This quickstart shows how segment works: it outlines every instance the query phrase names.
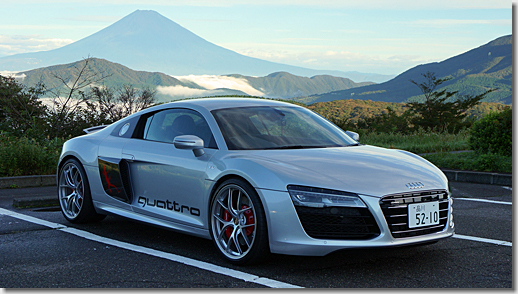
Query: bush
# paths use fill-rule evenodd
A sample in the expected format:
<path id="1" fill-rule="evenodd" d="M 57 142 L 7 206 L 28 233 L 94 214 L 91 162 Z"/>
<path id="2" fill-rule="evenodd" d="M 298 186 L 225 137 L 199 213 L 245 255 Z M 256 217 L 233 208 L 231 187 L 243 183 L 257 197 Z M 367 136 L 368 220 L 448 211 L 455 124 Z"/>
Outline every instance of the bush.
<path id="1" fill-rule="evenodd" d="M 0 134 L 0 176 L 5 177 L 27 175 L 38 175 L 55 174 L 58 160 L 64 140 L 60 139 L 47 140 L 40 143 L 38 141 L 24 137 L 9 137 L 4 134 Z"/>
<path id="2" fill-rule="evenodd" d="M 493 112 L 488 114 L 474 124 L 470 131 L 469 143 L 472 149 L 480 153 L 493 153 L 508 156 L 512 156 L 512 110 L 510 107 L 506 107 L 501 113 Z"/>

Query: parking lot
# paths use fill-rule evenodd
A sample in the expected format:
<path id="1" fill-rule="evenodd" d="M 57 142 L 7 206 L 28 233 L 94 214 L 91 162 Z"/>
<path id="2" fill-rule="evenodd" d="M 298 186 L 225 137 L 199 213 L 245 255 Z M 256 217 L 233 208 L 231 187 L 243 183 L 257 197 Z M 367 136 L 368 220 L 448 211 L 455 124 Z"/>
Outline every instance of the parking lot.
<path id="1" fill-rule="evenodd" d="M 110 216 L 97 224 L 77 225 L 66 222 L 61 213 L 55 209 L 17 209 L 12 207 L 12 198 L 7 195 L 10 191 L 0 189 L 0 288 L 106 287 L 115 288 L 189 288 L 194 287 L 209 288 L 213 287 L 236 288 L 274 287 L 335 288 L 512 288 L 512 191 L 510 187 L 452 182 L 451 186 L 454 199 L 455 236 L 431 245 L 382 249 L 350 250 L 336 252 L 324 257 L 305 257 L 278 255 L 271 255 L 270 259 L 259 265 L 241 267 L 228 264 L 219 257 L 212 241 L 198 238 L 130 221 L 119 217 Z M 55 187 L 17 189 L 17 193 L 55 194 Z"/>

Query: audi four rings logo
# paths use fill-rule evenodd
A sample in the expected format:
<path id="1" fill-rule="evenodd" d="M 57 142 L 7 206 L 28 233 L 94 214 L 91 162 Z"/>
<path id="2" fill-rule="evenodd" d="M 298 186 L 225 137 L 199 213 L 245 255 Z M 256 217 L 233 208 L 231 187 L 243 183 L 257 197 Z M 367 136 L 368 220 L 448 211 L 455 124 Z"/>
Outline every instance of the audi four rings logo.
<path id="1" fill-rule="evenodd" d="M 407 183 L 406 186 L 407 187 L 410 189 L 413 189 L 424 188 L 424 184 L 421 182 L 414 182 L 412 183 Z"/>

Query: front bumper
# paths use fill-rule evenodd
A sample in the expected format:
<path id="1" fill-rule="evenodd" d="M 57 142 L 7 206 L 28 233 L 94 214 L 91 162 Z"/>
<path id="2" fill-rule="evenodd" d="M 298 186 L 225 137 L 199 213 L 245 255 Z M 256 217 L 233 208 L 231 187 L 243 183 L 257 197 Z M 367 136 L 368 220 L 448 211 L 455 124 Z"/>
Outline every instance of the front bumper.
<path id="1" fill-rule="evenodd" d="M 318 239 L 310 237 L 304 230 L 288 192 L 284 192 L 261 189 L 257 189 L 263 202 L 268 223 L 268 228 L 270 245 L 270 249 L 272 253 L 292 255 L 323 256 L 335 251 L 343 249 L 384 247 L 401 246 L 428 242 L 450 237 L 454 234 L 454 229 L 451 214 L 451 210 L 448 211 L 448 217 L 445 228 L 441 231 L 419 236 L 400 238 L 394 238 L 391 233 L 384 215 L 380 206 L 380 197 L 360 196 L 365 203 L 372 214 L 380 230 L 380 234 L 376 237 L 366 240 L 350 240 Z"/>

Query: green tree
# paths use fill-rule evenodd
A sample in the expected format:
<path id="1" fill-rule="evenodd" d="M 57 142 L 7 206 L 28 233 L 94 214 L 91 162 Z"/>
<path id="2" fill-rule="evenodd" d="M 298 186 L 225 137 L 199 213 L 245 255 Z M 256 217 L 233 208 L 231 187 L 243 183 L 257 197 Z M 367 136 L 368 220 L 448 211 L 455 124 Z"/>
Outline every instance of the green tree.
<path id="1" fill-rule="evenodd" d="M 403 112 L 401 115 L 398 115 L 396 111 L 391 107 L 387 107 L 387 112 L 380 115 L 368 117 L 363 119 L 359 119 L 357 124 L 357 128 L 369 130 L 370 132 L 385 133 L 408 133 L 411 124 L 412 114 L 408 111 Z"/>
<path id="2" fill-rule="evenodd" d="M 39 98 L 45 93 L 45 89 L 42 84 L 38 84 L 34 87 L 27 87 L 20 84 L 12 77 L 8 77 L 0 76 L 0 131 L 6 132 L 15 136 L 22 136 L 43 137 L 42 129 L 45 129 L 45 119 L 46 107 Z"/>
<path id="3" fill-rule="evenodd" d="M 422 83 L 418 83 L 412 80 L 409 81 L 419 87 L 425 98 L 425 102 L 412 102 L 408 103 L 409 111 L 415 114 L 411 122 L 416 128 L 421 127 L 427 130 L 446 131 L 457 131 L 465 127 L 469 127 L 470 121 L 465 119 L 467 116 L 467 110 L 478 104 L 486 95 L 497 89 L 491 89 L 479 95 L 462 95 L 459 99 L 454 99 L 458 91 L 451 92 L 446 89 L 438 90 L 438 86 L 451 79 L 447 77 L 440 79 L 435 76 L 436 73 L 428 72 L 422 75 L 426 80 Z"/>

